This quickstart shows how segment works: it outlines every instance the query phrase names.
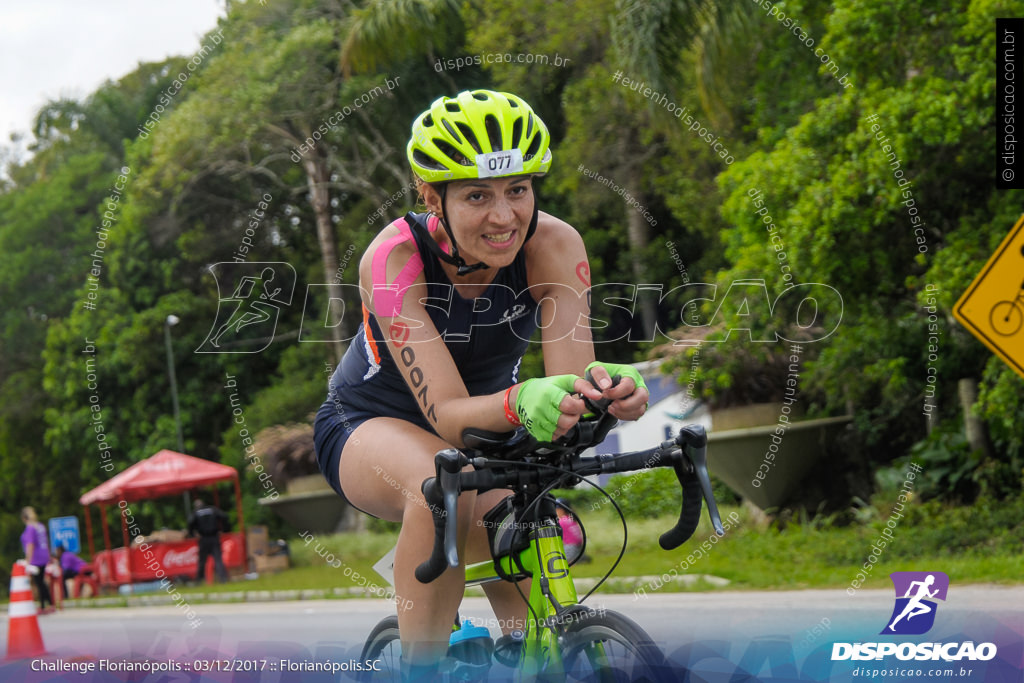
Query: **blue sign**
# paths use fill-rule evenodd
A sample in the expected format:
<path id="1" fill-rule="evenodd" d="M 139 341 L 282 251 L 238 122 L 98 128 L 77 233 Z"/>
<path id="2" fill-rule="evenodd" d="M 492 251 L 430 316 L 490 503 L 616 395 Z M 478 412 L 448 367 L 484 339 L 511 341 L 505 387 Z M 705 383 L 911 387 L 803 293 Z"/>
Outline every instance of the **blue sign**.
<path id="1" fill-rule="evenodd" d="M 64 549 L 77 554 L 81 552 L 80 536 L 78 518 L 75 516 L 60 517 L 48 519 L 48 527 L 51 552 L 55 552 L 56 545 L 63 545 Z"/>

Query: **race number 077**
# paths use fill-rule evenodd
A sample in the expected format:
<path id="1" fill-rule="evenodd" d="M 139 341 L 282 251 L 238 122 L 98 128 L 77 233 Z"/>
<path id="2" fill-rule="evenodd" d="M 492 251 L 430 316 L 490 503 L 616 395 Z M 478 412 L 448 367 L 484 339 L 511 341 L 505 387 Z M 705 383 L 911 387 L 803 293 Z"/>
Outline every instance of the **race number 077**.
<path id="1" fill-rule="evenodd" d="M 523 172 L 523 160 L 522 151 L 517 149 L 479 154 L 476 158 L 479 178 L 483 178 L 501 175 L 512 175 Z"/>

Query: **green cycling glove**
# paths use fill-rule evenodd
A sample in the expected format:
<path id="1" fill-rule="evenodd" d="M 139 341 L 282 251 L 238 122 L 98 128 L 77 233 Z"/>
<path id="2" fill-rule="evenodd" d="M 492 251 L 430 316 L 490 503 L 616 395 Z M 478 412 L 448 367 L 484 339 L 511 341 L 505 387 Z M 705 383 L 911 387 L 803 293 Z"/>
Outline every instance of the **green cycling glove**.
<path id="1" fill-rule="evenodd" d="M 590 372 L 593 367 L 602 367 L 608 372 L 609 376 L 613 378 L 617 375 L 624 379 L 628 377 L 633 380 L 637 389 L 642 388 L 647 389 L 646 385 L 641 375 L 633 366 L 624 364 L 615 364 L 595 361 L 588 365 L 586 371 Z M 600 389 L 595 383 L 595 388 Z"/>
<path id="2" fill-rule="evenodd" d="M 557 422 L 562 413 L 559 407 L 562 400 L 567 394 L 575 391 L 576 375 L 567 374 L 549 377 L 528 379 L 520 385 L 516 401 L 516 412 L 522 424 L 533 437 L 542 442 L 550 442 L 557 427 Z"/>

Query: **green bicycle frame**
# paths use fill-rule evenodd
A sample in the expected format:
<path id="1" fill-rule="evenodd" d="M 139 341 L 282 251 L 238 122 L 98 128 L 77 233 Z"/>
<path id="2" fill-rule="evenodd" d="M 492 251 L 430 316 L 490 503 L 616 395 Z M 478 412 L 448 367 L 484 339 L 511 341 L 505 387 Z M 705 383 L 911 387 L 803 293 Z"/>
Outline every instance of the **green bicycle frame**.
<path id="1" fill-rule="evenodd" d="M 578 597 L 570 572 L 560 527 L 557 523 L 550 523 L 530 530 L 530 547 L 519 552 L 517 557 L 510 555 L 498 559 L 466 565 L 466 585 L 476 585 L 501 580 L 496 566 L 500 561 L 500 567 L 506 575 L 514 575 L 520 571 L 520 566 L 532 576 L 529 600 L 529 607 L 524 638 L 523 668 L 521 675 L 529 676 L 536 675 L 544 664 L 561 666 L 561 654 L 555 631 L 549 628 L 541 628 L 541 624 L 557 614 L 555 605 L 545 593 L 545 583 L 548 593 L 562 608 L 578 604 Z"/>

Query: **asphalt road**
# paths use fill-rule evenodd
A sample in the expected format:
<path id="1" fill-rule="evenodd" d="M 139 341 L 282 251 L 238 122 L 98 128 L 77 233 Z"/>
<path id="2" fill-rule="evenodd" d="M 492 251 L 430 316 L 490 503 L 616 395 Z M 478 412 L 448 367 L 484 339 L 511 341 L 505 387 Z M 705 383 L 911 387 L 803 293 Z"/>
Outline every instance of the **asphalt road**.
<path id="1" fill-rule="evenodd" d="M 199 625 L 193 627 L 181 608 L 173 606 L 67 610 L 38 618 L 49 660 L 173 660 L 260 659 L 302 661 L 358 659 L 363 640 L 378 620 L 395 610 L 393 606 L 381 600 L 333 600 L 221 604 L 198 604 L 193 607 Z M 861 590 L 851 597 L 843 590 L 805 591 L 754 592 L 658 593 L 638 598 L 631 595 L 608 595 L 590 600 L 590 605 L 624 613 L 645 628 L 673 662 L 691 671 L 690 681 L 730 680 L 737 664 L 745 662 L 748 669 L 771 671 L 777 656 L 799 664 L 816 651 L 828 653 L 833 642 L 887 640 L 878 636 L 893 608 L 893 591 Z M 938 641 L 995 639 L 1002 649 L 1014 648 L 1018 671 L 1024 637 L 1024 587 L 973 586 L 953 587 L 946 602 L 940 605 L 934 630 L 926 637 Z M 498 628 L 484 598 L 470 598 L 464 602 L 462 614 L 483 621 L 497 635 Z M 0 668 L 0 680 L 56 680 L 51 678 L 22 678 L 10 675 L 16 669 L 10 664 Z M 7 642 L 7 620 L 0 629 L 0 640 Z M 276 674 L 248 680 L 286 680 Z M 761 652 L 766 647 L 784 651 Z M 65 680 L 91 680 L 80 676 Z M 230 676 L 215 680 L 241 680 Z"/>

